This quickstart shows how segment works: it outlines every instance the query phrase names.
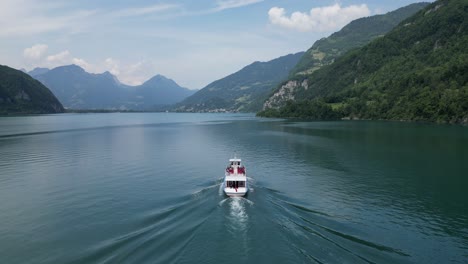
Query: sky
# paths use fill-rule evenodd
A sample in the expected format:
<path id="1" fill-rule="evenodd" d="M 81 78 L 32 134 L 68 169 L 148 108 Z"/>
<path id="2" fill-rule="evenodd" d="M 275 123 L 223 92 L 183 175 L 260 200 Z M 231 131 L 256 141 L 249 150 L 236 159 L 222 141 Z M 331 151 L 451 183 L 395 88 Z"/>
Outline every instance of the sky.
<path id="1" fill-rule="evenodd" d="M 179 85 L 192 89 L 199 89 L 216 80 L 231 74 L 256 61 L 268 61 L 284 55 L 307 50 L 317 40 L 337 31 L 354 19 L 388 12 L 421 0 L 216 0 L 140 0 L 82 0 L 78 1 L 64 0 L 0 0 L 0 64 L 19 69 L 31 70 L 36 67 L 54 68 L 58 66 L 75 64 L 92 73 L 112 72 L 124 84 L 138 85 L 155 75 L 161 74 L 176 81 Z"/>

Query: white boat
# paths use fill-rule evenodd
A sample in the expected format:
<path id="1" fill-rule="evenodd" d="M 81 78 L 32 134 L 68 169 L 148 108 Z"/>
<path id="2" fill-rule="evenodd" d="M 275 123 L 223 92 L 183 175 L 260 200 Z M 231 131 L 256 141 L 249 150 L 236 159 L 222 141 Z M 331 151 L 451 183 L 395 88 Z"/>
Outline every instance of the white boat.
<path id="1" fill-rule="evenodd" d="M 237 197 L 244 196 L 248 191 L 248 186 L 247 182 L 246 169 L 241 163 L 241 159 L 235 157 L 235 158 L 229 160 L 229 163 L 225 171 L 224 186 L 224 191 L 226 195 L 233 197 Z"/>

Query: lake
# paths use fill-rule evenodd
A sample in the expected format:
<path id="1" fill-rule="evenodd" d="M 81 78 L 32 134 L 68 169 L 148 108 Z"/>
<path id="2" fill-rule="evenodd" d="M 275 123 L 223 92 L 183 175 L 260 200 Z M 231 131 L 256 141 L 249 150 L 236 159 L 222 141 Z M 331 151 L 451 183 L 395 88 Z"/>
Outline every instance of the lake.
<path id="1" fill-rule="evenodd" d="M 391 122 L 351 121 L 323 122 L 304 122 L 273 119 L 263 119 L 247 114 L 114 113 L 110 114 L 68 114 L 13 117 L 0 117 L 0 263 L 363 263 L 468 263 L 468 128 L 460 126 Z M 227 198 L 220 188 L 227 162 L 236 153 L 245 163 L 251 189 L 246 198 Z"/>

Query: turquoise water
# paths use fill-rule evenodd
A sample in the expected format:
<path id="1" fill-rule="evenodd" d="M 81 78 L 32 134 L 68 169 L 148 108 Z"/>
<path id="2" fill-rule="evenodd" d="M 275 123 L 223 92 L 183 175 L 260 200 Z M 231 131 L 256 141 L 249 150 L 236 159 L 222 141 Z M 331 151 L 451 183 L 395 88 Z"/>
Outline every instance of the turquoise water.
<path id="1" fill-rule="evenodd" d="M 348 263 L 468 263 L 468 127 L 408 123 L 355 121 L 341 122 L 298 122 L 256 118 L 252 115 L 234 114 L 117 113 L 113 114 L 71 114 L 0 118 L 0 263 Z M 251 190 L 246 198 L 226 198 L 220 189 L 225 166 L 234 153 L 241 157 L 247 168 Z"/>

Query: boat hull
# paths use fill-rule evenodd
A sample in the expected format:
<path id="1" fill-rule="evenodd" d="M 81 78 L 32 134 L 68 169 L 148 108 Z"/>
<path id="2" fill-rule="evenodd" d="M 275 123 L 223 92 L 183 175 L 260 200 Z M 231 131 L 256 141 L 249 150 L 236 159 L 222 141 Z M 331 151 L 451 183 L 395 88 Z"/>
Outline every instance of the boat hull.
<path id="1" fill-rule="evenodd" d="M 241 197 L 246 195 L 248 191 L 248 188 L 237 188 L 237 192 L 235 188 L 231 188 L 227 187 L 229 188 L 224 188 L 224 192 L 227 196 L 234 197 Z"/>

